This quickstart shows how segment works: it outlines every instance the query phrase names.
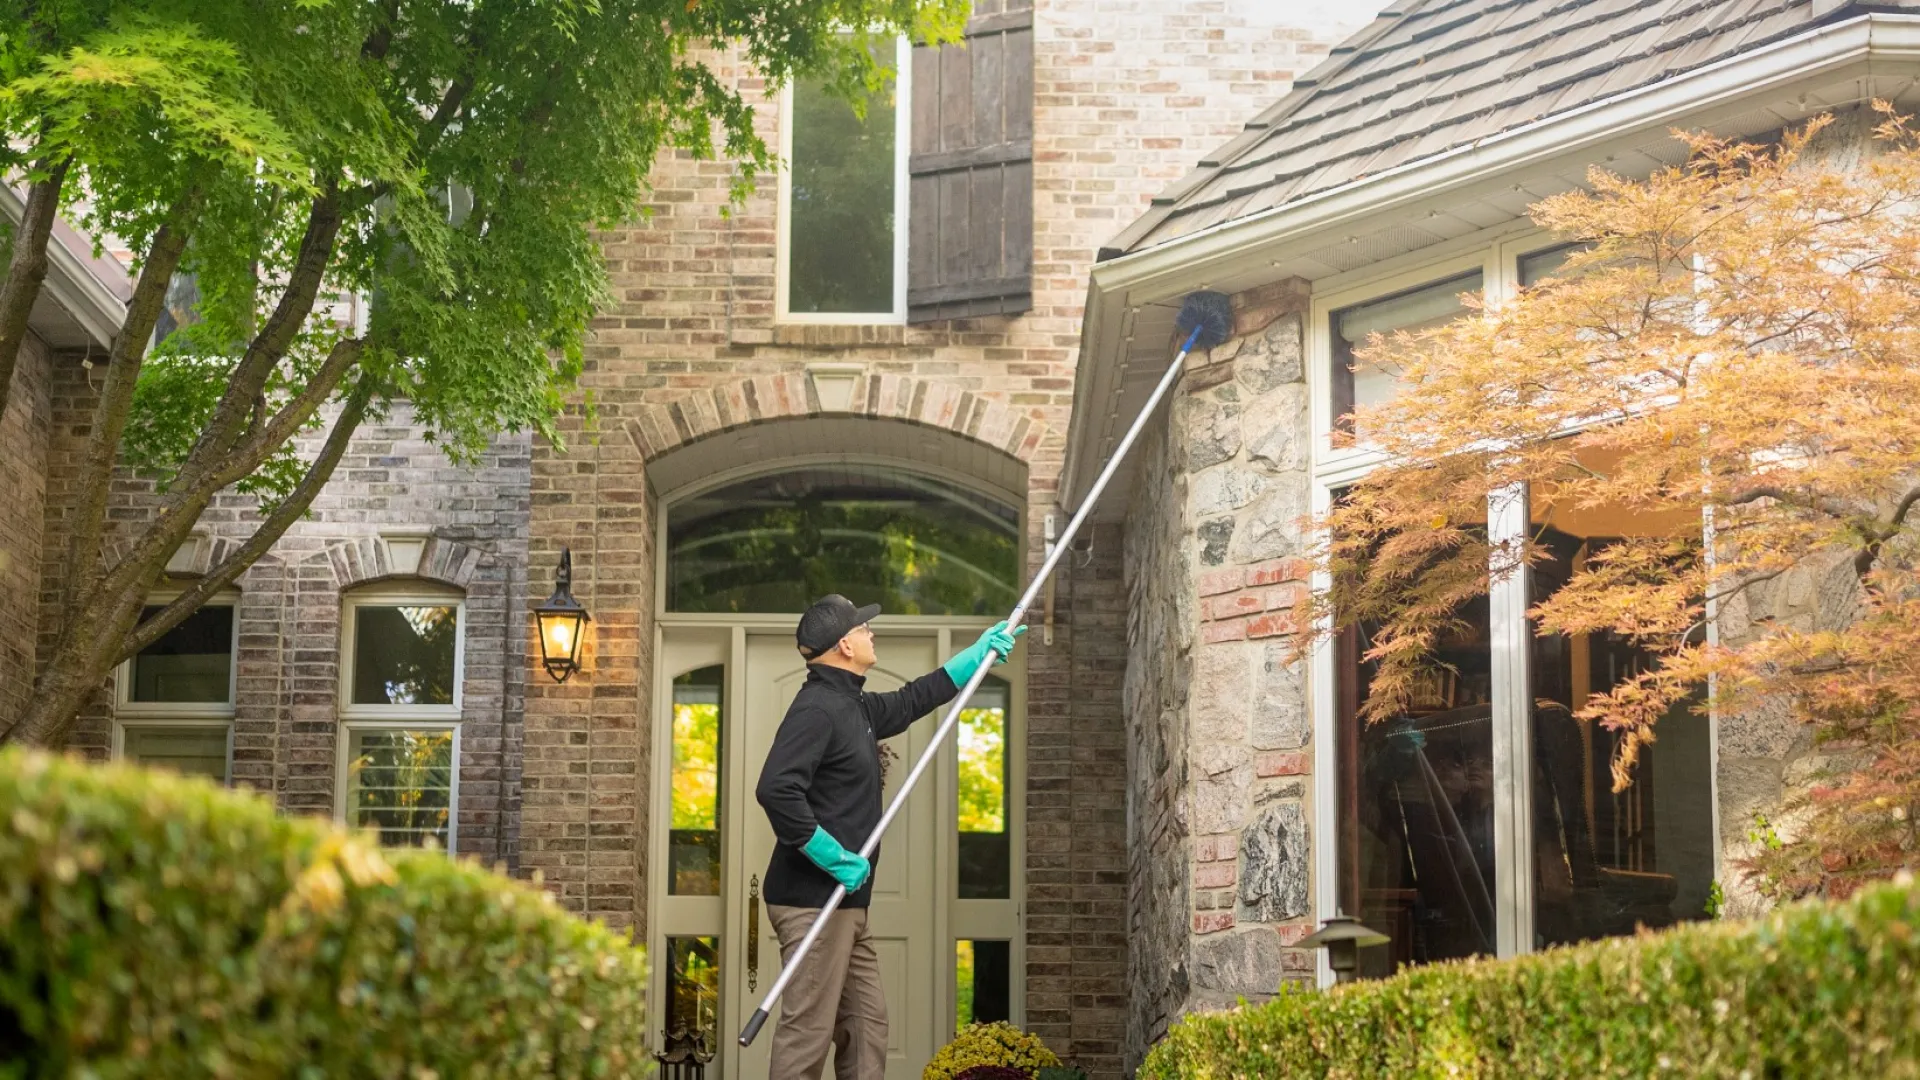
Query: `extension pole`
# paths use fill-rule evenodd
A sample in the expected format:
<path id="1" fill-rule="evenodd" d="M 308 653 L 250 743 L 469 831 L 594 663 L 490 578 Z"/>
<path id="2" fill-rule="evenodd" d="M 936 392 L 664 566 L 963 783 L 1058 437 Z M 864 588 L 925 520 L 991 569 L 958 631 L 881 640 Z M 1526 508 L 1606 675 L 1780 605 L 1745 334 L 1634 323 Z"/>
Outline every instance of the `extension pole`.
<path id="1" fill-rule="evenodd" d="M 1093 484 L 1007 620 L 1009 631 L 1023 623 L 1027 612 L 1167 391 L 1176 381 L 1192 348 L 1205 328 L 1196 326 Z M 935 734 L 858 853 L 862 858 L 870 858 L 884 833 L 948 737 L 960 715 L 1000 655 L 991 649 L 954 700 Z M 847 895 L 844 886 L 836 885 L 834 891 L 737 1039 L 742 1048 L 751 1045 L 806 954 L 814 944 L 828 920 Z"/>

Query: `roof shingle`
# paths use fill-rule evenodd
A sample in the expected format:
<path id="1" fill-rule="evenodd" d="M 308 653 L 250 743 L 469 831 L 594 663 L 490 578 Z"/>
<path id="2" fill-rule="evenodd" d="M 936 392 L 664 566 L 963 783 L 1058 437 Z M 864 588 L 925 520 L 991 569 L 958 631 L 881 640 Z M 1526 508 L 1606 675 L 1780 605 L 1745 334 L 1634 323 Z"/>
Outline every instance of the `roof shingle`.
<path id="1" fill-rule="evenodd" d="M 1920 7 L 1920 2 L 1851 4 L 1819 0 L 1400 0 L 1294 83 L 1293 90 L 1249 123 L 1247 132 L 1208 156 L 1200 167 L 1156 198 L 1152 209 L 1101 252 L 1103 259 L 1146 248 L 1476 141 L 1525 124 L 1670 78 L 1862 10 Z"/>

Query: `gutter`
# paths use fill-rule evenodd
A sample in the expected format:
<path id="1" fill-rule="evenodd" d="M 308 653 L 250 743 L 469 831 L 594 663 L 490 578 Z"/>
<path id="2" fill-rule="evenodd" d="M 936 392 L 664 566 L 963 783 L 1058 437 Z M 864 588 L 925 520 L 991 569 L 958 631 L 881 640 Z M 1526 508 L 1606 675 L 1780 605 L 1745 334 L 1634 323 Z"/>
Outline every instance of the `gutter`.
<path id="1" fill-rule="evenodd" d="M 1245 217 L 1218 225 L 1095 265 L 1090 274 L 1072 418 L 1083 421 L 1102 401 L 1119 397 L 1119 350 L 1129 328 L 1132 308 L 1171 301 L 1223 274 L 1273 261 L 1275 250 L 1510 173 L 1573 156 L 1609 140 L 1816 79 L 1828 79 L 1849 68 L 1882 64 L 1920 69 L 1920 17 L 1871 13 L 1812 30 L 1669 79 L 1579 107 Z M 1094 443 L 1083 433 L 1070 444 L 1060 489 L 1063 506 L 1080 504 L 1090 475 L 1081 463 L 1109 439 L 1109 412 Z"/>
<path id="2" fill-rule="evenodd" d="M 127 302 L 132 296 L 132 282 L 122 267 L 110 258 L 93 256 L 92 243 L 60 217 L 55 218 L 48 248 L 49 268 L 42 290 L 82 327 L 97 346 L 108 347 L 125 322 Z M 0 211 L 16 224 L 22 219 L 25 201 L 22 192 L 7 183 L 0 183 Z"/>

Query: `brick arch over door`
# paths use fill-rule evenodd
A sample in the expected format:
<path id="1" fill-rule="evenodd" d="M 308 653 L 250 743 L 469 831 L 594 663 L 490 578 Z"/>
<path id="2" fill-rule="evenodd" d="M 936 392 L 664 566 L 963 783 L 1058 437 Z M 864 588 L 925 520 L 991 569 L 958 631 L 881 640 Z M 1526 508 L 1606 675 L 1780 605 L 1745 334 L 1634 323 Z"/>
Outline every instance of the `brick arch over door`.
<path id="1" fill-rule="evenodd" d="M 755 424 L 814 417 L 855 416 L 906 422 L 941 429 L 1029 463 L 1047 435 L 1046 423 L 1011 406 L 943 381 L 888 374 L 847 374 L 819 371 L 754 376 L 689 394 L 673 402 L 649 404 L 624 426 L 644 459 L 652 461 L 687 445 Z"/>

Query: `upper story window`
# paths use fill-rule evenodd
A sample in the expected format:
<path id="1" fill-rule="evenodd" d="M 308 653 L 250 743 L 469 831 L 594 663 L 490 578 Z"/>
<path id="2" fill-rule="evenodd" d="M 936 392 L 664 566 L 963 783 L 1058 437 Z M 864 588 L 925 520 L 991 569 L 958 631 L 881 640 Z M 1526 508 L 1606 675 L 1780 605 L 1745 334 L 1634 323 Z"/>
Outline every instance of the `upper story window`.
<path id="1" fill-rule="evenodd" d="M 675 505 L 668 514 L 667 610 L 681 612 L 799 612 L 825 593 L 837 592 L 881 605 L 888 615 L 989 615 L 1009 610 L 1017 598 L 1020 516 L 1017 507 L 939 479 L 882 466 L 838 465 L 803 468 L 733 483 Z"/>
<path id="2" fill-rule="evenodd" d="M 785 184 L 785 315 L 796 321 L 903 322 L 906 298 L 906 179 L 910 83 L 897 77 L 908 51 L 904 41 L 886 46 L 874 58 L 890 78 L 886 88 L 866 95 L 864 117 L 818 80 L 798 79 L 791 92 L 787 130 L 790 173 Z"/>
<path id="3" fill-rule="evenodd" d="M 463 605 L 458 596 L 426 593 L 414 595 L 371 595 L 348 599 L 344 629 L 346 656 L 343 711 L 351 715 L 371 716 L 458 715 Z"/>
<path id="4" fill-rule="evenodd" d="M 1033 42 L 1031 0 L 977 4 L 963 42 L 931 49 L 897 41 L 875 59 L 894 76 L 887 89 L 867 97 L 863 116 L 816 81 L 799 80 L 790 92 L 782 126 L 782 152 L 790 167 L 782 175 L 776 316 L 785 322 L 854 324 L 917 323 L 1024 312 L 1031 307 L 1033 188 L 1032 148 Z"/>
<path id="5" fill-rule="evenodd" d="M 1482 274 L 1478 270 L 1334 311 L 1330 319 L 1331 358 L 1329 380 L 1331 412 L 1336 428 L 1348 428 L 1355 407 L 1381 404 L 1395 395 L 1398 374 L 1363 360 L 1356 356 L 1374 334 L 1388 335 L 1402 331 L 1410 333 L 1446 323 L 1467 311 L 1461 295 L 1482 290 Z"/>
<path id="6" fill-rule="evenodd" d="M 405 846 L 432 845 L 451 852 L 457 847 L 459 726 L 464 657 L 464 601 L 458 593 L 431 589 L 408 590 L 371 590 L 350 595 L 343 604 L 340 712 L 343 722 L 340 740 L 338 815 L 348 826 L 375 831 L 382 843 Z"/>
<path id="7" fill-rule="evenodd" d="M 114 741 L 117 756 L 138 763 L 230 782 L 231 728 L 234 709 L 237 634 L 236 597 L 228 595 L 209 602 L 122 666 L 117 682 Z M 157 597 L 144 609 L 142 619 L 153 618 L 171 597 Z"/>

